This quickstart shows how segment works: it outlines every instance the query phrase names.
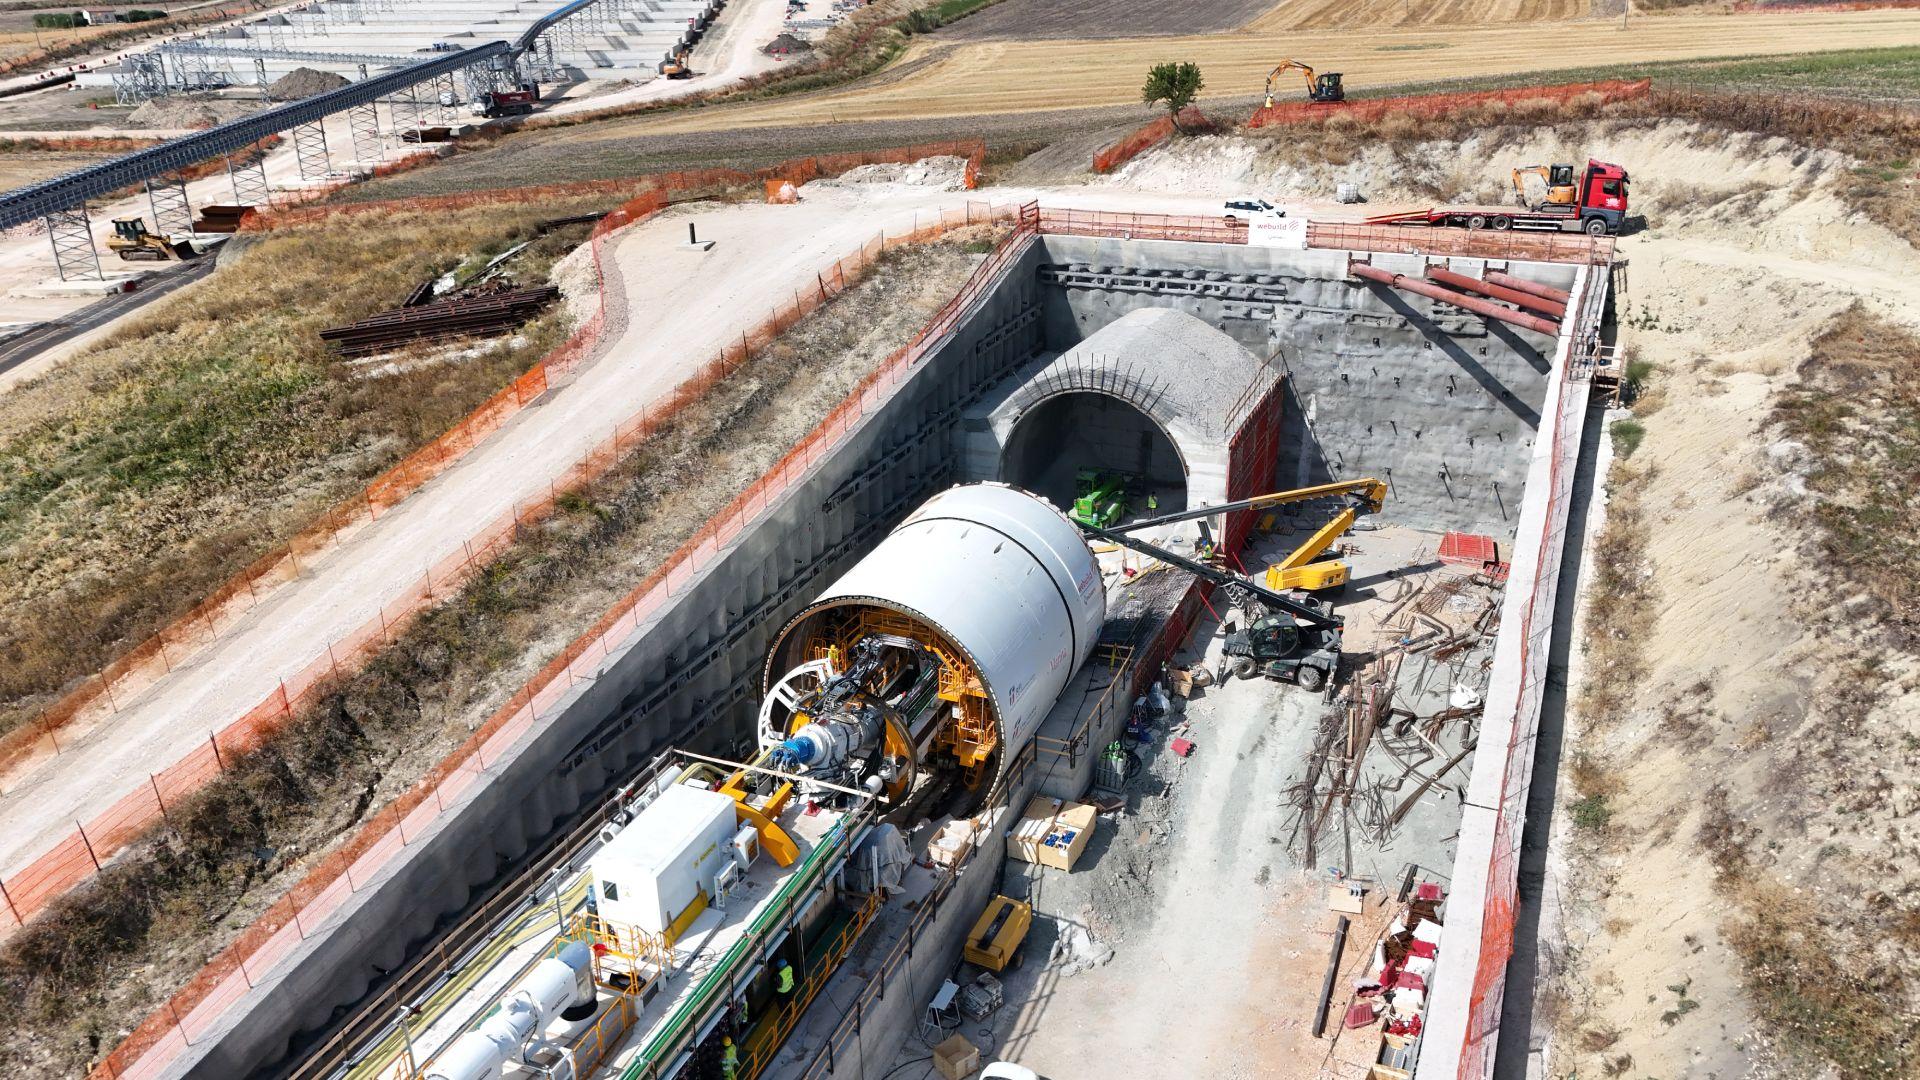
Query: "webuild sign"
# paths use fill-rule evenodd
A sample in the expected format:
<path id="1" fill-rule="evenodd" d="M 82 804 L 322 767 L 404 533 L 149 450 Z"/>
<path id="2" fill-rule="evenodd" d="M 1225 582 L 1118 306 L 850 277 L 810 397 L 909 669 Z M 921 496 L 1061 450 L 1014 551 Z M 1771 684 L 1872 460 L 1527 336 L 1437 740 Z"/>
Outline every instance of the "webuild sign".
<path id="1" fill-rule="evenodd" d="M 1305 250 L 1307 246 L 1307 221 L 1303 218 L 1266 218 L 1256 217 L 1249 221 L 1247 243 L 1252 246 L 1262 246 Z"/>

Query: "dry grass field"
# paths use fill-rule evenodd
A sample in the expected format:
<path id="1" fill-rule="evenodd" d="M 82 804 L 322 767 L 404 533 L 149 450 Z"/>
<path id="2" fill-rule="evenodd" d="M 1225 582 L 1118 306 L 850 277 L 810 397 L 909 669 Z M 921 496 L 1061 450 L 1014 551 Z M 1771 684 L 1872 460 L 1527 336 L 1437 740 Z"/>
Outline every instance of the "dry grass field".
<path id="1" fill-rule="evenodd" d="M 154 305 L 95 347 L 0 398 L 0 732 L 30 717 L 76 679 L 97 669 L 194 604 L 226 579 L 401 457 L 441 433 L 558 341 L 566 327 L 553 311 L 497 347 L 435 361 L 427 348 L 386 370 L 339 359 L 316 332 L 394 306 L 420 281 L 459 266 L 469 271 L 516 240 L 531 239 L 535 220 L 594 208 L 599 199 L 545 204 L 478 208 L 438 216 L 388 213 L 275 232 L 227 254 L 212 277 Z M 585 227 L 546 234 L 512 268 L 537 282 L 550 261 L 579 241 Z"/>
<path id="2" fill-rule="evenodd" d="M 1260 93 L 1267 72 L 1284 53 L 1311 59 L 1317 67 L 1345 72 L 1350 91 L 1446 78 L 1480 78 L 1535 71 L 1550 79 L 1553 72 L 1598 65 L 1900 46 L 1920 44 L 1920 10 L 1882 10 L 1828 13 L 1679 15 L 1637 20 L 1625 32 L 1609 21 L 1556 30 L 1546 39 L 1538 26 L 1522 25 L 1396 29 L 1366 35 L 1330 30 L 1287 33 L 1283 41 L 1262 33 L 1108 40 L 941 43 L 937 38 L 916 40 L 899 63 L 927 60 L 906 77 L 874 85 L 855 85 L 834 91 L 597 124 L 576 134 L 583 140 L 617 139 L 646 134 L 1025 112 L 1136 103 L 1145 72 L 1154 63 L 1177 59 L 1198 62 L 1207 80 L 1201 102 Z"/>
<path id="3" fill-rule="evenodd" d="M 107 156 L 97 153 L 66 151 L 0 151 L 0 190 L 8 190 L 45 179 L 101 161 Z"/>
<path id="4" fill-rule="evenodd" d="M 124 27 L 106 26 L 85 26 L 68 29 L 40 29 L 37 34 L 31 29 L 0 33 L 0 63 L 34 53 L 43 47 L 58 48 L 83 43 L 112 35 L 116 30 Z"/>

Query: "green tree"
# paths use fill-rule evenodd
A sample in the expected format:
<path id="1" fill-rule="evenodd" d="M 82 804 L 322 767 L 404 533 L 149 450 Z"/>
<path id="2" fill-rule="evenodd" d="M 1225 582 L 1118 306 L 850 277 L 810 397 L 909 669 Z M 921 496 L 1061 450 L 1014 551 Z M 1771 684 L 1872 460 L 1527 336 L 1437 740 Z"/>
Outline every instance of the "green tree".
<path id="1" fill-rule="evenodd" d="M 1204 85 L 1202 74 L 1197 65 L 1191 62 L 1171 63 L 1156 64 L 1151 70 L 1142 91 L 1142 100 L 1148 104 L 1164 104 L 1177 131 L 1185 132 L 1179 121 L 1179 113 L 1193 103 Z"/>

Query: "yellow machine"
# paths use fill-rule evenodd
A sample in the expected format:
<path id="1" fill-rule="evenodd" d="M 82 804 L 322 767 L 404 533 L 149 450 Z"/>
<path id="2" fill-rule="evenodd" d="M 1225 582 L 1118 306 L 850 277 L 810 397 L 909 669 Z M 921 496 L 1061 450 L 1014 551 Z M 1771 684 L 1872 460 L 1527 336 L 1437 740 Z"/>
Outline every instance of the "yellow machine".
<path id="1" fill-rule="evenodd" d="M 1572 164 L 1522 166 L 1512 170 L 1511 181 L 1513 194 L 1517 203 L 1531 210 L 1538 210 L 1550 206 L 1572 206 L 1579 201 L 1579 189 L 1576 167 Z"/>
<path id="2" fill-rule="evenodd" d="M 114 234 L 107 239 L 107 247 L 123 260 L 177 261 L 189 257 L 192 248 L 185 243 L 175 244 L 165 237 L 148 231 L 142 217 L 113 219 Z"/>
<path id="3" fill-rule="evenodd" d="M 1356 500 L 1318 530 L 1284 559 L 1268 567 L 1265 574 L 1265 586 L 1276 593 L 1290 589 L 1319 590 L 1339 587 L 1347 582 L 1351 568 L 1343 561 L 1318 559 L 1349 529 L 1360 512 L 1377 512 L 1384 504 L 1387 488 L 1383 482 L 1371 477 L 1288 491 L 1250 500 L 1251 508 L 1260 509 L 1331 496 L 1354 495 Z"/>
<path id="4" fill-rule="evenodd" d="M 1266 79 L 1265 106 L 1271 108 L 1274 104 L 1275 81 L 1283 73 L 1292 69 L 1302 73 L 1309 101 L 1317 103 L 1335 103 L 1344 101 L 1344 91 L 1341 73 L 1324 73 L 1316 75 L 1313 67 L 1292 59 L 1287 59 L 1271 71 Z"/>
<path id="5" fill-rule="evenodd" d="M 963 949 L 963 959 L 995 972 L 1003 971 L 1013 958 L 1028 932 L 1032 921 L 1032 908 L 1028 903 L 997 895 L 988 904 L 968 933 Z"/>

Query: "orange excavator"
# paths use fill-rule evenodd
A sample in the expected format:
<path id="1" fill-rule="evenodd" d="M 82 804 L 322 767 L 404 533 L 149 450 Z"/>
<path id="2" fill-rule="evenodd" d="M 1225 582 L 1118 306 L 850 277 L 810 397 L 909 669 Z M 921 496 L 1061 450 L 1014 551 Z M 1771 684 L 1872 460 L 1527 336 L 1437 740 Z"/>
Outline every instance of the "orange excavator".
<path id="1" fill-rule="evenodd" d="M 1302 72 L 1309 101 L 1324 104 L 1344 102 L 1345 97 L 1341 73 L 1316 73 L 1312 67 L 1296 60 L 1287 59 L 1270 72 L 1266 81 L 1265 106 L 1271 108 L 1275 103 L 1274 95 L 1276 79 L 1283 73 L 1290 70 Z"/>

